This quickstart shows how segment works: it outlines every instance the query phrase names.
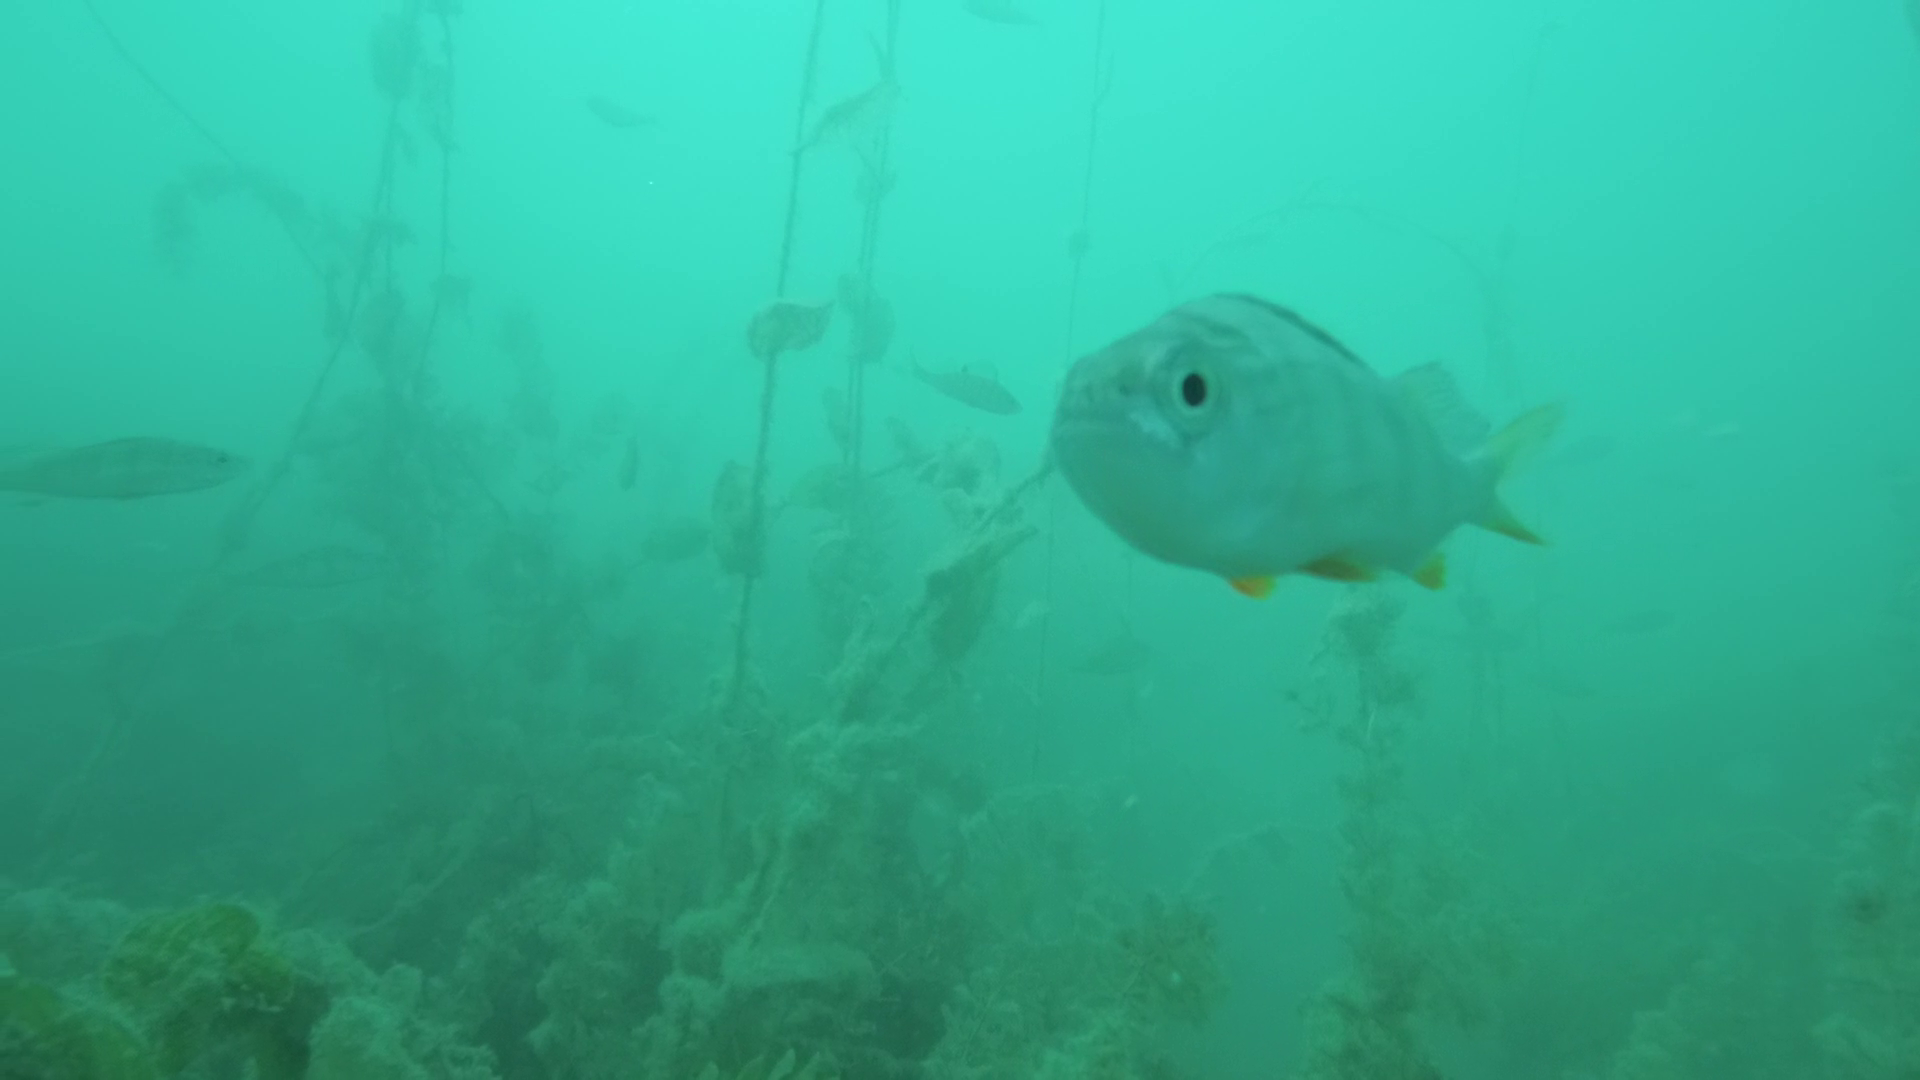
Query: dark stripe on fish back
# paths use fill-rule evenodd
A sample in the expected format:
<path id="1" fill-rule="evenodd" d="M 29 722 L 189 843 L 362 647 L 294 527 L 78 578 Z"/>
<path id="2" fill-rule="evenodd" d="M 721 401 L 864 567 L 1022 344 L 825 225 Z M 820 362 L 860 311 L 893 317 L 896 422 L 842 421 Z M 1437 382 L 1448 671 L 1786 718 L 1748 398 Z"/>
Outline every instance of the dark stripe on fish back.
<path id="1" fill-rule="evenodd" d="M 1307 334 L 1351 362 L 1364 368 L 1366 363 L 1329 333 L 1292 310 L 1280 305 L 1249 294 L 1229 293 L 1219 295 L 1219 299 L 1237 302 L 1251 307 L 1268 316 L 1280 319 Z"/>

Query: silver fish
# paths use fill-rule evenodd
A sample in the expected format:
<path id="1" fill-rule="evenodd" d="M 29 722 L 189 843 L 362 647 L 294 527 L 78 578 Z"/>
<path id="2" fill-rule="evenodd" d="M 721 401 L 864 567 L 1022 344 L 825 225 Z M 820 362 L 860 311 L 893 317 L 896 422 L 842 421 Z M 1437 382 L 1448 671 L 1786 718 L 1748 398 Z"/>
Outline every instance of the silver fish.
<path id="1" fill-rule="evenodd" d="M 640 453 L 638 435 L 630 435 L 624 446 L 617 474 L 618 485 L 622 491 L 631 491 L 637 483 L 640 463 Z"/>
<path id="2" fill-rule="evenodd" d="M 236 478 L 246 471 L 248 464 L 242 457 L 222 450 L 155 437 L 134 437 L 34 455 L 0 463 L 0 490 L 61 498 L 127 500 L 213 488 Z"/>
<path id="3" fill-rule="evenodd" d="M 322 590 L 342 587 L 374 580 L 392 572 L 395 566 L 392 560 L 382 554 L 344 545 L 328 545 L 305 550 L 258 565 L 242 572 L 238 577 L 246 584 L 269 588 Z"/>
<path id="4" fill-rule="evenodd" d="M 997 415 L 1015 415 L 1022 411 L 1020 403 L 999 381 L 988 372 L 966 367 L 948 371 L 928 370 L 914 361 L 909 370 L 920 381 L 950 399 L 978 410 Z"/>
<path id="5" fill-rule="evenodd" d="M 595 95 L 587 100 L 586 105 L 589 111 L 604 124 L 615 129 L 632 129 L 652 124 L 655 120 L 651 115 L 640 112 L 605 96 Z"/>
<path id="6" fill-rule="evenodd" d="M 1332 337 L 1285 308 L 1244 295 L 1214 295 L 1178 306 L 1152 323 L 1077 361 L 1064 381 L 1050 442 L 1063 477 L 1092 512 L 1134 547 L 1163 561 L 1220 575 L 1249 596 L 1267 596 L 1276 576 L 1297 572 L 1340 581 L 1373 580 L 1382 569 L 1406 574 L 1431 589 L 1444 584 L 1445 566 L 1436 549 L 1459 525 L 1471 523 L 1531 544 L 1541 542 L 1499 500 L 1497 483 L 1552 435 L 1562 416 L 1557 405 L 1534 409 L 1487 439 L 1488 425 L 1461 405 L 1445 372 L 1432 364 L 1391 380 L 1378 375 Z"/>

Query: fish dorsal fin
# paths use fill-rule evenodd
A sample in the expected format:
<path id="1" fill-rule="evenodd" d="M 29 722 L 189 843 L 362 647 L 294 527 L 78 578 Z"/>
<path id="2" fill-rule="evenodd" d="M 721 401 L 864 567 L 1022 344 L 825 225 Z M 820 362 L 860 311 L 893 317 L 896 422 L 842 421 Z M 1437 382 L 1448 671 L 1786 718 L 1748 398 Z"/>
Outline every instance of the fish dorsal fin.
<path id="1" fill-rule="evenodd" d="M 1492 431 L 1492 424 L 1468 403 L 1452 375 L 1440 363 L 1429 363 L 1409 370 L 1390 380 L 1397 393 L 1427 420 L 1448 450 L 1463 456 L 1477 451 L 1485 445 Z"/>

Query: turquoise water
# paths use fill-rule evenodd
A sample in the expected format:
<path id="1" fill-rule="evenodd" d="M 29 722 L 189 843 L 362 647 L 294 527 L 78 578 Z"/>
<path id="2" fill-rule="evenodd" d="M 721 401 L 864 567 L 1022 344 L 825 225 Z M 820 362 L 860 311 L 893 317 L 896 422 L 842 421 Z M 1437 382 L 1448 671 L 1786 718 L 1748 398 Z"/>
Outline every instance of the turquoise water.
<path id="1" fill-rule="evenodd" d="M 1920 376 L 1920 29 L 1900 3 L 1251 2 L 731 0 L 688 5 L 36 0 L 0 16 L 0 577 L 0 1080 L 123 1078 L 1344 1078 L 1894 1080 L 1920 1065 L 1920 483 Z M 1069 364 L 1184 300 L 1225 289 L 1273 298 L 1325 327 L 1385 374 L 1441 360 L 1493 419 L 1560 401 L 1570 422 L 1508 496 L 1547 549 L 1463 531 L 1444 591 L 1287 578 L 1264 603 L 1130 550 L 1042 468 L 1052 405 Z M 245 471 L 136 498 L 190 453 L 237 456 Z M 934 386 L 913 367 L 993 385 L 1022 406 L 1009 416 Z"/>

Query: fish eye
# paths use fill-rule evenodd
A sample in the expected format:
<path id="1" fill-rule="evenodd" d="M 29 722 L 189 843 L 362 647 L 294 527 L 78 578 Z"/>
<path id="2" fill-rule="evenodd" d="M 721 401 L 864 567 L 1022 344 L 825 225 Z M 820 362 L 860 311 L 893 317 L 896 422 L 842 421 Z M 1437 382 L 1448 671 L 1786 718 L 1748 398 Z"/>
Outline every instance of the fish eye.
<path id="1" fill-rule="evenodd" d="M 1195 409 L 1202 407 L 1207 401 L 1210 389 L 1205 377 L 1197 371 L 1190 371 L 1180 380 L 1179 391 L 1181 400 L 1187 407 Z"/>

